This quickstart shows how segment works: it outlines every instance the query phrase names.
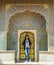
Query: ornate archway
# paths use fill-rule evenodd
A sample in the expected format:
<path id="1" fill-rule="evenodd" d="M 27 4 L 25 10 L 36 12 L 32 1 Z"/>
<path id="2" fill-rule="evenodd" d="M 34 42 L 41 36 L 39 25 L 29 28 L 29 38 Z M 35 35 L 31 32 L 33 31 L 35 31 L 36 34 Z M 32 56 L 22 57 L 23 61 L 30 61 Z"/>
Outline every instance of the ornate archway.
<path id="1" fill-rule="evenodd" d="M 19 11 L 20 12 L 16 13 L 12 16 L 11 17 L 9 21 L 9 25 L 8 38 L 8 50 L 11 49 L 12 51 L 12 49 L 16 50 L 16 55 L 17 53 L 16 58 L 17 58 L 18 53 L 17 55 L 18 50 L 18 46 L 17 48 L 18 42 L 17 43 L 18 39 L 17 33 L 18 29 L 29 29 L 29 30 L 33 29 L 38 30 L 37 35 L 37 44 L 38 48 L 37 46 L 38 51 L 41 50 L 47 50 L 48 46 L 47 45 L 47 38 L 46 25 L 46 21 L 44 17 L 45 16 L 43 16 L 39 13 L 31 12 L 29 9 L 24 11 L 24 8 L 22 13 L 19 9 Z M 10 45 L 11 43 L 11 47 Z M 25 14 L 26 14 L 26 15 L 25 16 Z M 28 15 L 29 15 L 29 16 L 28 17 Z M 21 19 L 20 20 L 20 18 L 21 18 Z M 7 18 L 7 20 L 8 20 L 8 19 Z M 37 25 L 38 25 L 38 26 L 37 27 Z M 10 40 L 10 41 L 9 42 L 9 40 Z M 14 45 L 14 46 L 13 47 L 13 45 Z"/>

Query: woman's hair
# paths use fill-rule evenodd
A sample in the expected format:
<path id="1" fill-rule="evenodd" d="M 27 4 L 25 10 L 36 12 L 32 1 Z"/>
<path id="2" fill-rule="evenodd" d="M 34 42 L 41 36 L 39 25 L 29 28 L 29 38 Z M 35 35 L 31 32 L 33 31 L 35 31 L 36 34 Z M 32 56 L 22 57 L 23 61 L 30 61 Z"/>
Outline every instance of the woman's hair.
<path id="1" fill-rule="evenodd" d="M 25 41 L 27 36 L 29 41 L 29 36 L 27 34 L 25 37 Z"/>

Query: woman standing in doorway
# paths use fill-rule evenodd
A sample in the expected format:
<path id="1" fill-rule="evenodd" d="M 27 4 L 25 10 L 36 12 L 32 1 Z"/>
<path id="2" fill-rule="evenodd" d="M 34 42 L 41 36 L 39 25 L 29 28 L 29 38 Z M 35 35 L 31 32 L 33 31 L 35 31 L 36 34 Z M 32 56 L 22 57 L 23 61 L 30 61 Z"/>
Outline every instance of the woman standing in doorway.
<path id="1" fill-rule="evenodd" d="M 27 36 L 26 34 L 25 39 L 23 42 L 25 52 L 26 56 L 26 61 L 29 61 L 30 57 L 29 58 L 30 47 L 31 43 L 28 35 Z"/>

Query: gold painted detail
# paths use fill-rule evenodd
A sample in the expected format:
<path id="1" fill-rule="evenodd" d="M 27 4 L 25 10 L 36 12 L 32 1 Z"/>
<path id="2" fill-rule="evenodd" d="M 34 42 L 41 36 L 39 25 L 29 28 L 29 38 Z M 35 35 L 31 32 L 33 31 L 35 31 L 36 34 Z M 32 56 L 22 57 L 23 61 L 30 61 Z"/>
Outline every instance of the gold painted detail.
<path id="1" fill-rule="evenodd" d="M 26 27 L 30 26 L 29 22 L 27 20 L 25 24 Z"/>
<path id="2" fill-rule="evenodd" d="M 20 55 L 19 59 L 21 60 L 25 60 L 26 58 L 24 47 L 22 44 L 24 40 L 26 35 L 28 35 L 32 44 L 31 44 L 30 48 L 30 52 L 29 55 L 32 61 L 33 60 L 34 62 L 35 58 L 35 46 L 34 41 L 35 43 L 34 34 L 30 32 L 24 32 L 22 33 L 21 33 L 20 37 L 19 41 L 20 39 L 20 43 L 19 47 L 20 45 L 19 50 L 19 57 Z"/>

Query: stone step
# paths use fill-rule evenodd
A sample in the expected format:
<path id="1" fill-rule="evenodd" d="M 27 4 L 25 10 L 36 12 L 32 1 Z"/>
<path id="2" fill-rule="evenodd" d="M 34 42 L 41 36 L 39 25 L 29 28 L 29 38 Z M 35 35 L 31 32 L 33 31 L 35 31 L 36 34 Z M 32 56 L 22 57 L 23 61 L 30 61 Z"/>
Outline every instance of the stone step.
<path id="1" fill-rule="evenodd" d="M 26 62 L 22 63 L 18 63 L 8 64 L 0 64 L 1 65 L 54 65 L 54 62 L 40 62 L 42 63 L 36 62 Z"/>

